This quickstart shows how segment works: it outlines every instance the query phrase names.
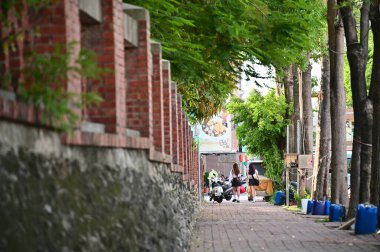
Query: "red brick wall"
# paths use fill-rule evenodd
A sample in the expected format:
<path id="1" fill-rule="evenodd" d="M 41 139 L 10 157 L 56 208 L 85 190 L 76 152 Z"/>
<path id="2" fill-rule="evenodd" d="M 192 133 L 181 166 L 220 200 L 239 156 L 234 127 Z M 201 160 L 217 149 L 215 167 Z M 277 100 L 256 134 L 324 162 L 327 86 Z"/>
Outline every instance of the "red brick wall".
<path id="1" fill-rule="evenodd" d="M 80 48 L 80 34 L 79 5 L 77 0 L 60 0 L 48 8 L 41 9 L 37 14 L 30 17 L 29 19 L 31 27 L 35 28 L 39 31 L 39 35 L 33 37 L 33 41 L 31 41 L 32 49 L 41 54 L 48 54 L 52 52 L 56 43 L 63 45 L 68 43 L 75 42 L 74 46 L 71 48 L 72 50 L 71 64 L 74 64 L 79 54 Z M 66 90 L 76 93 L 81 93 L 81 78 L 76 74 L 69 72 L 66 83 L 53 83 L 56 85 L 65 85 Z M 80 108 L 73 108 L 80 117 L 81 114 Z"/>
<path id="2" fill-rule="evenodd" d="M 126 126 L 125 96 L 126 92 L 125 73 L 124 48 L 123 12 L 122 7 L 122 2 L 118 0 L 107 0 L 101 1 L 102 15 L 102 23 L 88 25 L 82 23 L 82 30 L 83 48 L 96 51 L 99 66 L 103 68 L 107 68 L 109 72 L 104 77 L 101 81 L 94 81 L 83 84 L 83 90 L 88 91 L 97 91 L 105 101 L 98 106 L 91 107 L 85 114 L 86 120 L 94 122 L 101 123 L 105 125 L 106 132 L 113 133 L 124 133 Z"/>
<path id="3" fill-rule="evenodd" d="M 178 114 L 179 114 L 178 110 L 177 95 L 177 91 L 175 82 L 171 82 L 171 100 L 172 116 L 171 120 L 172 124 L 172 159 L 174 164 L 178 164 L 179 162 L 179 125 Z"/>
<path id="4" fill-rule="evenodd" d="M 152 62 L 150 36 L 150 31 L 149 16 L 147 11 L 142 9 L 138 9 L 134 10 L 128 10 L 127 13 L 138 21 L 138 48 L 126 48 L 125 53 L 127 88 L 126 108 L 127 110 L 127 127 L 139 131 L 142 137 L 152 138 L 153 132 L 152 94 Z"/>
<path id="5" fill-rule="evenodd" d="M 159 162 L 167 162 L 167 156 L 172 158 L 173 172 L 185 173 L 184 177 L 190 181 L 197 179 L 197 161 L 195 152 L 192 148 L 192 133 L 187 119 L 182 109 L 182 102 L 181 97 L 177 92 L 175 83 L 171 81 L 170 62 L 162 60 L 160 45 L 151 46 L 149 26 L 149 16 L 147 10 L 136 8 L 125 10 L 130 16 L 138 21 L 138 46 L 134 47 L 124 41 L 123 7 L 121 0 L 101 0 L 102 16 L 102 22 L 91 24 L 80 20 L 78 0 L 60 0 L 51 7 L 43 10 L 31 19 L 31 25 L 39 27 L 41 35 L 32 41 L 39 53 L 51 53 L 55 43 L 68 43 L 72 41 L 77 41 L 74 51 L 74 55 L 78 55 L 81 46 L 86 49 L 94 50 L 97 54 L 99 66 L 110 70 L 102 81 L 91 81 L 81 80 L 77 75 L 69 75 L 65 85 L 68 90 L 78 93 L 82 91 L 98 91 L 105 101 L 99 106 L 78 113 L 83 115 L 82 121 L 88 121 L 104 124 L 106 133 L 95 133 L 76 131 L 62 138 L 65 144 L 127 148 L 142 148 L 152 151 L 152 158 Z M 28 105 L 0 98 L 0 118 L 18 121 L 38 126 L 50 124 L 41 121 L 41 111 Z M 127 128 L 138 131 L 140 136 L 125 135 Z"/>
<path id="6" fill-rule="evenodd" d="M 183 127 L 184 147 L 183 146 L 184 156 L 184 173 L 188 175 L 189 175 L 189 167 L 188 163 L 189 161 L 188 150 L 187 145 L 188 147 L 188 123 L 185 115 L 183 113 L 183 123 L 184 121 Z"/>
<path id="7" fill-rule="evenodd" d="M 178 112 L 177 116 L 178 134 L 178 163 L 180 166 L 184 166 L 184 133 L 183 128 L 184 122 L 183 118 L 182 103 L 181 95 L 177 94 L 177 106 Z"/>
<path id="8" fill-rule="evenodd" d="M 151 43 L 151 47 L 153 67 L 152 89 L 153 123 L 153 143 L 156 150 L 163 153 L 164 142 L 163 135 L 163 127 L 164 127 L 163 123 L 164 119 L 163 110 L 163 81 L 162 62 L 162 58 L 161 45 L 158 43 Z"/>
<path id="9" fill-rule="evenodd" d="M 163 117 L 164 135 L 164 153 L 168 155 L 172 156 L 173 149 L 172 138 L 172 107 L 171 84 L 171 77 L 170 62 L 165 60 L 164 59 L 162 63 L 163 69 L 163 111 L 164 119 Z"/>

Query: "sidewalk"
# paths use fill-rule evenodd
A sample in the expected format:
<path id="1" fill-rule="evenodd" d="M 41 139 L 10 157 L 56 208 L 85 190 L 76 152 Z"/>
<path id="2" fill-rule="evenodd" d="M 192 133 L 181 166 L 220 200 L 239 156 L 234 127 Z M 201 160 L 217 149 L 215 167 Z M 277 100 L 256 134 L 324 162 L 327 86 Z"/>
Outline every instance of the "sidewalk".
<path id="1" fill-rule="evenodd" d="M 287 211 L 280 206 L 275 206 L 260 200 L 254 204 L 250 202 L 243 196 L 240 203 L 235 203 L 224 201 L 220 204 L 208 202 L 203 205 L 198 217 L 193 233 L 190 251 L 195 252 L 213 251 L 217 252 L 222 251 L 238 252 L 245 251 L 332 251 L 336 252 L 341 251 L 380 251 L 380 235 L 354 235 L 352 231 L 348 231 L 336 230 L 330 226 L 333 223 L 317 223 L 315 219 L 307 216 Z"/>

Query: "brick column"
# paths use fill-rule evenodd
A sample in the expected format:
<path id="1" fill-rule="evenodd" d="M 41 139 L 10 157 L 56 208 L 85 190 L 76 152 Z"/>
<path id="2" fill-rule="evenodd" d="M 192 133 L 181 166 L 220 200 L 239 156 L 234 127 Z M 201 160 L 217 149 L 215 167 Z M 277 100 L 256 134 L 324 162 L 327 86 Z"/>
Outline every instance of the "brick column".
<path id="1" fill-rule="evenodd" d="M 188 127 L 188 121 L 186 117 L 185 113 L 183 113 L 184 127 L 184 163 L 184 168 L 185 172 L 184 172 L 188 177 L 189 175 L 189 150 L 188 145 L 189 147 Z"/>
<path id="2" fill-rule="evenodd" d="M 103 68 L 107 68 L 109 72 L 104 77 L 101 81 L 87 81 L 82 88 L 86 91 L 97 91 L 103 97 L 104 101 L 98 106 L 93 106 L 88 109 L 85 114 L 86 120 L 93 122 L 100 123 L 105 125 L 105 131 L 111 133 L 125 133 L 126 123 L 125 98 L 126 91 L 125 84 L 124 35 L 122 19 L 123 17 L 122 0 L 103 0 L 101 3 L 101 23 L 90 23 L 82 22 L 82 35 L 83 47 L 96 52 L 99 66 Z"/>
<path id="3" fill-rule="evenodd" d="M 195 182 L 194 186 L 195 184 L 195 188 L 197 191 L 198 185 L 197 187 L 198 183 L 198 155 L 197 148 L 194 148 L 193 151 L 193 177 Z"/>
<path id="4" fill-rule="evenodd" d="M 191 175 L 192 180 L 194 180 L 194 154 L 193 143 L 192 145 L 193 141 L 192 132 L 190 126 L 189 129 L 189 153 L 190 157 L 189 162 L 190 171 L 189 171 Z"/>
<path id="5" fill-rule="evenodd" d="M 178 116 L 178 140 L 178 165 L 182 166 L 183 168 L 184 164 L 184 129 L 183 131 L 184 125 L 183 115 L 182 106 L 182 102 L 181 95 L 179 94 L 177 94 L 177 108 L 178 112 L 177 116 Z"/>
<path id="6" fill-rule="evenodd" d="M 172 116 L 171 120 L 172 128 L 172 160 L 173 164 L 178 164 L 179 159 L 179 137 L 178 130 L 179 128 L 177 100 L 177 92 L 176 85 L 175 81 L 170 83 L 171 87 L 171 100 Z"/>
<path id="7" fill-rule="evenodd" d="M 183 110 L 182 111 L 182 122 L 183 122 L 182 126 L 182 130 L 183 144 L 182 142 L 183 150 L 183 166 L 184 172 L 185 178 L 184 176 L 185 181 L 188 181 L 188 166 L 187 145 L 187 122 L 186 117 Z"/>
<path id="8" fill-rule="evenodd" d="M 127 127 L 131 129 L 139 131 L 142 137 L 147 137 L 153 140 L 153 122 L 152 99 L 152 58 L 151 51 L 149 14 L 147 10 L 139 7 L 125 7 L 124 12 L 137 21 L 138 25 L 138 47 L 130 47 L 126 48 L 125 57 L 126 67 L 127 89 L 126 107 L 127 113 Z"/>
<path id="9" fill-rule="evenodd" d="M 164 126 L 163 103 L 163 87 L 162 64 L 162 58 L 161 45 L 158 43 L 151 43 L 151 47 L 153 68 L 152 88 L 153 124 L 153 143 L 156 151 L 163 152 L 164 142 L 163 130 Z"/>
<path id="10" fill-rule="evenodd" d="M 172 156 L 173 149 L 172 144 L 172 109 L 171 83 L 171 77 L 170 62 L 165 60 L 162 61 L 163 75 L 163 97 L 164 129 L 164 153 L 167 155 Z"/>
<path id="11" fill-rule="evenodd" d="M 81 37 L 80 36 L 79 5 L 77 0 L 60 0 L 48 8 L 44 8 L 34 15 L 29 17 L 31 27 L 38 27 L 39 31 L 39 36 L 35 36 L 31 42 L 31 44 L 38 54 L 49 54 L 53 52 L 54 46 L 58 43 L 65 45 L 71 42 L 77 42 L 72 48 L 71 63 L 73 65 L 79 54 Z M 68 91 L 76 93 L 81 93 L 81 79 L 77 74 L 69 73 L 67 77 L 67 81 L 63 84 Z M 78 108 L 74 108 L 79 116 L 81 114 Z"/>

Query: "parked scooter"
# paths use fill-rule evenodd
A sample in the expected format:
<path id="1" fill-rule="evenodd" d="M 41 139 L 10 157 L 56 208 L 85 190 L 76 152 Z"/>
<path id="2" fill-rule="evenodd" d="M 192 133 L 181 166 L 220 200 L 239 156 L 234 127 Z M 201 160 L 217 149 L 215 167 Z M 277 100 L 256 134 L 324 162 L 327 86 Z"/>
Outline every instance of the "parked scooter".
<path id="1" fill-rule="evenodd" d="M 211 180 L 212 189 L 210 193 L 210 201 L 214 200 L 215 201 L 219 203 L 221 203 L 225 198 L 227 201 L 231 200 L 232 196 L 232 188 L 230 184 L 226 183 L 223 184 L 222 180 L 220 178 L 216 178 L 216 177 Z"/>

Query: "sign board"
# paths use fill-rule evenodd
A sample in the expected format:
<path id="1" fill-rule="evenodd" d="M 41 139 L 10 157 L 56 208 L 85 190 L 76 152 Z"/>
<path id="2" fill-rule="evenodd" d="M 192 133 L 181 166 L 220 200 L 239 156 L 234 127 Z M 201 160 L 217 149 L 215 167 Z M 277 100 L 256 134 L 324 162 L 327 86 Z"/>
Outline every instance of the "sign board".
<path id="1" fill-rule="evenodd" d="M 296 153 L 287 153 L 289 154 L 285 154 L 285 166 L 288 167 L 296 167 L 298 164 L 298 154 Z"/>
<path id="2" fill-rule="evenodd" d="M 298 158 L 298 162 L 299 160 L 298 164 L 299 168 L 310 169 L 314 168 L 313 167 L 313 159 L 312 155 L 299 155 Z"/>
<path id="3" fill-rule="evenodd" d="M 231 120 L 230 115 L 224 112 L 221 112 L 201 125 L 197 125 L 197 129 L 196 130 L 199 134 L 200 152 L 205 153 L 215 152 L 220 153 L 225 153 L 234 152 L 232 145 L 232 133 L 231 129 L 232 125 L 230 121 Z"/>

